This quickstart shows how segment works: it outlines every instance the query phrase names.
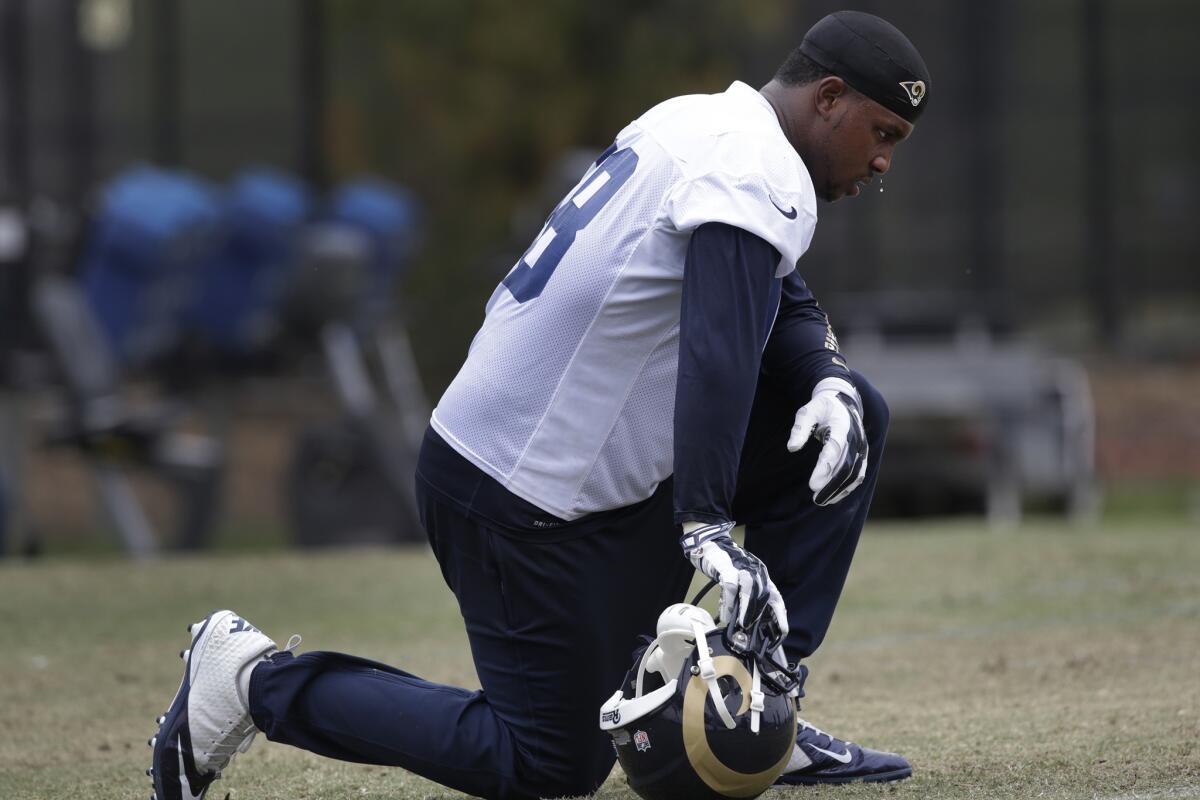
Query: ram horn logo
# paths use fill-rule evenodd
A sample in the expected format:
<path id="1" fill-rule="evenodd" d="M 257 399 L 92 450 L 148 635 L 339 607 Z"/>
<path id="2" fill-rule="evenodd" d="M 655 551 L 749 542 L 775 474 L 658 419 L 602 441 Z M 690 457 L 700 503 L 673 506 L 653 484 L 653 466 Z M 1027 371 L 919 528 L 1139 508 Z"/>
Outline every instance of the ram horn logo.
<path id="1" fill-rule="evenodd" d="M 708 743 L 704 721 L 705 703 L 708 692 L 707 684 L 698 676 L 692 676 L 689 681 L 684 698 L 682 727 L 685 751 L 693 768 L 704 783 L 716 792 L 731 797 L 755 797 L 773 784 L 786 766 L 792 754 L 792 748 L 788 747 L 779 762 L 758 773 L 743 773 L 730 768 L 717 757 Z M 717 677 L 730 676 L 736 680 L 741 690 L 742 702 L 734 716 L 741 716 L 749 710 L 752 679 L 744 664 L 732 656 L 722 655 L 712 660 Z"/>
<path id="2" fill-rule="evenodd" d="M 905 91 L 913 107 L 919 106 L 926 94 L 926 86 L 923 81 L 908 81 L 900 82 L 900 84 Z"/>

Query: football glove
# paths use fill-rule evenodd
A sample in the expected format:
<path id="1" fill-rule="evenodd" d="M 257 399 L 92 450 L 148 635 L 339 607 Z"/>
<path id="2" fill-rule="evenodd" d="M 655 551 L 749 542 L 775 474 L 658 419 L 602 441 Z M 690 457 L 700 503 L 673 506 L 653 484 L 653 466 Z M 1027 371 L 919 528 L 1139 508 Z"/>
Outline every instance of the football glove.
<path id="1" fill-rule="evenodd" d="M 770 610 L 781 633 L 780 640 L 788 631 L 786 607 L 778 590 L 771 580 L 766 567 L 757 557 L 741 548 L 729 535 L 735 523 L 708 524 L 697 522 L 688 522 L 683 525 L 683 534 L 680 541 L 685 554 L 696 569 L 720 586 L 718 624 L 727 624 L 732 631 L 730 638 L 735 645 L 749 646 L 752 634 L 765 610 Z"/>
<path id="2" fill-rule="evenodd" d="M 815 387 L 811 400 L 797 411 L 787 446 L 790 452 L 798 452 L 812 437 L 822 442 L 823 446 L 809 481 L 815 504 L 822 506 L 838 503 L 862 483 L 865 477 L 868 454 L 868 447 L 862 420 L 863 412 L 859 394 L 852 384 L 842 378 L 830 377 L 822 380 Z"/>

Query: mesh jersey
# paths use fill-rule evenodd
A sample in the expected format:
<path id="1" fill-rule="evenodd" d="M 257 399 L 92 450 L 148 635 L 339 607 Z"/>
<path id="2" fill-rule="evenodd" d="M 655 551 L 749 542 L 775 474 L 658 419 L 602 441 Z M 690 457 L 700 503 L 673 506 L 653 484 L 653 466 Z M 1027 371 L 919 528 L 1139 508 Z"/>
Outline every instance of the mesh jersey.
<path id="1" fill-rule="evenodd" d="M 740 227 L 768 241 L 781 255 L 776 277 L 787 275 L 810 244 L 816 221 L 815 193 L 806 168 L 784 136 L 771 105 L 753 88 L 736 81 L 725 93 L 679 97 L 660 104 L 626 127 L 551 215 L 541 233 L 488 300 L 485 319 L 464 364 L 433 412 L 432 426 L 456 451 L 519 497 L 565 520 L 642 501 L 673 471 L 673 426 L 682 279 L 691 231 L 709 221 Z"/>

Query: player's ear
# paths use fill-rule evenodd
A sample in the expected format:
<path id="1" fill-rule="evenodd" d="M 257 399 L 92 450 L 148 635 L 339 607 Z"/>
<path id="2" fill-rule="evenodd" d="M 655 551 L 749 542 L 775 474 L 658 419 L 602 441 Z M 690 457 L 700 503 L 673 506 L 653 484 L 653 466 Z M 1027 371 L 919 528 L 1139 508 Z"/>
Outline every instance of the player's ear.
<path id="1" fill-rule="evenodd" d="M 817 83 L 814 93 L 814 103 L 817 113 L 823 118 L 828 119 L 839 102 L 843 102 L 849 89 L 842 78 L 830 75 L 823 78 Z"/>

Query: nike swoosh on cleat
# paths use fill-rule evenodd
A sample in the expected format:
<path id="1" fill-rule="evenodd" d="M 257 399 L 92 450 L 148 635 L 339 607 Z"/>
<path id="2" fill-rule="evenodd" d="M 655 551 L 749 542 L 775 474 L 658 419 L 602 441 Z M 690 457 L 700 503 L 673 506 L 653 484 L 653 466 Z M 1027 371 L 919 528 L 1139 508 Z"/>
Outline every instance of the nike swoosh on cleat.
<path id="1" fill-rule="evenodd" d="M 179 779 L 184 800 L 201 800 L 202 796 L 193 794 L 191 788 L 186 772 L 182 752 L 182 742 L 181 736 L 177 738 L 177 751 L 179 770 Z"/>
<path id="2" fill-rule="evenodd" d="M 814 750 L 824 754 L 843 764 L 847 764 L 851 762 L 852 757 L 848 749 L 844 753 L 840 754 L 829 751 L 809 743 L 805 743 L 806 745 Z"/>
<path id="3" fill-rule="evenodd" d="M 798 212 L 794 205 L 788 210 L 784 210 L 774 199 L 772 195 L 768 195 L 771 202 L 780 213 L 789 220 L 794 220 L 797 216 Z"/>

